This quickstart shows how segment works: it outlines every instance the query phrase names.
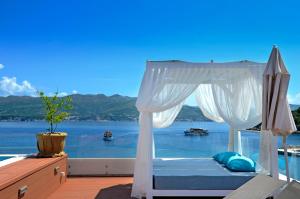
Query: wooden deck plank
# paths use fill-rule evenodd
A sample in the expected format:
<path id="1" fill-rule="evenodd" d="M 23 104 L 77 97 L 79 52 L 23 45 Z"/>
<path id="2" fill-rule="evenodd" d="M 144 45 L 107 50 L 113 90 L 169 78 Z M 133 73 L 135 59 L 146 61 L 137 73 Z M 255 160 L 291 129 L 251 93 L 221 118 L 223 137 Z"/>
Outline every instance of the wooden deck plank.
<path id="1" fill-rule="evenodd" d="M 67 179 L 66 183 L 53 193 L 48 199 L 96 199 L 94 198 L 101 199 L 126 199 L 130 198 L 131 185 L 133 181 L 132 177 L 80 177 L 72 178 L 72 177 Z M 117 187 L 120 191 L 116 191 Z"/>

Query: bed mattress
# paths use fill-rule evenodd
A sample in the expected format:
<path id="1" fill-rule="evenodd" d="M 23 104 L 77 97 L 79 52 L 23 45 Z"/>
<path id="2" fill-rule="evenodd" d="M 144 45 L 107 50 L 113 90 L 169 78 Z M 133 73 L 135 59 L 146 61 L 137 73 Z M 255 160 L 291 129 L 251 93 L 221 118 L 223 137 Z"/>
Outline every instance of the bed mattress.
<path id="1" fill-rule="evenodd" d="M 200 158 L 198 159 L 155 159 L 153 163 L 153 188 L 160 190 L 234 190 L 236 189 L 254 177 L 257 174 L 254 172 L 233 172 L 229 170 L 211 158 Z"/>

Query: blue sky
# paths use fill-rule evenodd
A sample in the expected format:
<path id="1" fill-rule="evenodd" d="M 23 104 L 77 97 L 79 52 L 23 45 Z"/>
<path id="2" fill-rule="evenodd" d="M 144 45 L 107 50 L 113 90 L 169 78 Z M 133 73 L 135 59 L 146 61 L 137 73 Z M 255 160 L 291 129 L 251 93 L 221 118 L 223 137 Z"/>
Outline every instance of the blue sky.
<path id="1" fill-rule="evenodd" d="M 278 44 L 289 71 L 292 75 L 290 83 L 289 94 L 290 102 L 300 104 L 300 72 L 299 68 L 300 60 L 300 14 L 298 1 L 229 1 L 178 1 L 174 0 L 170 1 L 137 1 L 133 0 L 121 1 L 112 0 L 102 1 L 74 1 L 53 0 L 33 1 L 1 0 L 0 5 L 0 94 L 31 95 L 35 89 L 44 90 L 47 94 L 57 90 L 69 94 L 73 92 L 86 93 L 102 93 L 109 95 L 116 93 L 136 97 L 145 66 L 145 60 L 172 59 L 205 62 L 212 59 L 218 62 L 247 59 L 266 63 L 273 44 Z"/>

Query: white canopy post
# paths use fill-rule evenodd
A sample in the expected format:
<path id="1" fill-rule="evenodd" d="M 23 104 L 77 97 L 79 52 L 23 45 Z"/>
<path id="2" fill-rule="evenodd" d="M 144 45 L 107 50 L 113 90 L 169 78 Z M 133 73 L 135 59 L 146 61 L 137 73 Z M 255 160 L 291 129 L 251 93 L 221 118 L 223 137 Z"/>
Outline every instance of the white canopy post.
<path id="1" fill-rule="evenodd" d="M 259 155 L 259 165 L 260 165 L 262 170 L 260 172 L 268 175 L 271 174 L 271 162 L 272 152 L 271 154 L 272 148 L 272 133 L 269 131 L 264 131 L 262 130 L 260 134 Z"/>
<path id="2" fill-rule="evenodd" d="M 271 135 L 271 155 L 270 153 L 271 161 L 271 176 L 276 179 L 280 178 L 279 177 L 278 164 L 278 145 L 277 140 L 278 140 L 276 135 Z"/>
<path id="3" fill-rule="evenodd" d="M 152 172 L 153 164 L 152 166 L 153 150 L 152 146 L 153 140 L 152 128 L 153 118 L 153 114 L 150 112 L 141 112 L 139 118 L 140 132 L 138 140 L 135 165 L 134 174 L 134 179 L 132 191 L 131 195 L 132 197 L 141 198 L 146 196 L 146 194 L 150 194 L 152 189 Z"/>
<path id="4" fill-rule="evenodd" d="M 229 134 L 228 149 L 228 151 L 234 151 L 234 128 L 230 127 Z"/>
<path id="5" fill-rule="evenodd" d="M 241 132 L 242 131 L 239 130 L 235 131 L 234 136 L 234 151 L 240 153 L 238 154 L 242 154 L 242 143 Z"/>
<path id="6" fill-rule="evenodd" d="M 274 136 L 270 130 L 262 130 L 260 134 L 260 143 L 259 164 L 261 167 L 261 173 L 270 174 L 273 178 L 278 179 L 279 175 L 278 170 L 278 160 L 277 141 L 277 136 Z"/>
<path id="7" fill-rule="evenodd" d="M 241 137 L 241 133 L 240 131 L 235 129 L 232 127 L 230 127 L 229 133 L 228 150 L 228 151 L 232 151 L 237 152 L 241 154 L 242 154 L 242 148 Z"/>
<path id="8" fill-rule="evenodd" d="M 282 136 L 282 140 L 284 151 L 285 162 L 286 174 L 287 178 L 287 182 L 290 182 L 289 168 L 288 159 L 287 147 L 286 138 L 288 136 L 283 135 L 285 136 Z"/>
<path id="9" fill-rule="evenodd" d="M 154 135 L 152 135 L 152 159 L 155 159 L 156 157 L 155 144 Z"/>

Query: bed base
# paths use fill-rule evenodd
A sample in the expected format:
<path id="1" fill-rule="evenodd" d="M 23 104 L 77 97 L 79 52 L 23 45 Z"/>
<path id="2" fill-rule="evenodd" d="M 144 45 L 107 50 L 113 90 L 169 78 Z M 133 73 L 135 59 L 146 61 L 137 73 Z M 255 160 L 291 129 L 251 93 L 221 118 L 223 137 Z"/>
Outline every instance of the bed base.
<path id="1" fill-rule="evenodd" d="M 209 197 L 210 196 L 214 196 L 219 197 L 217 196 L 223 197 L 235 190 L 163 190 L 151 189 L 147 194 L 147 199 L 153 199 L 153 196 L 177 196 L 182 197 L 187 196 L 185 197 L 196 196 L 205 196 Z"/>

